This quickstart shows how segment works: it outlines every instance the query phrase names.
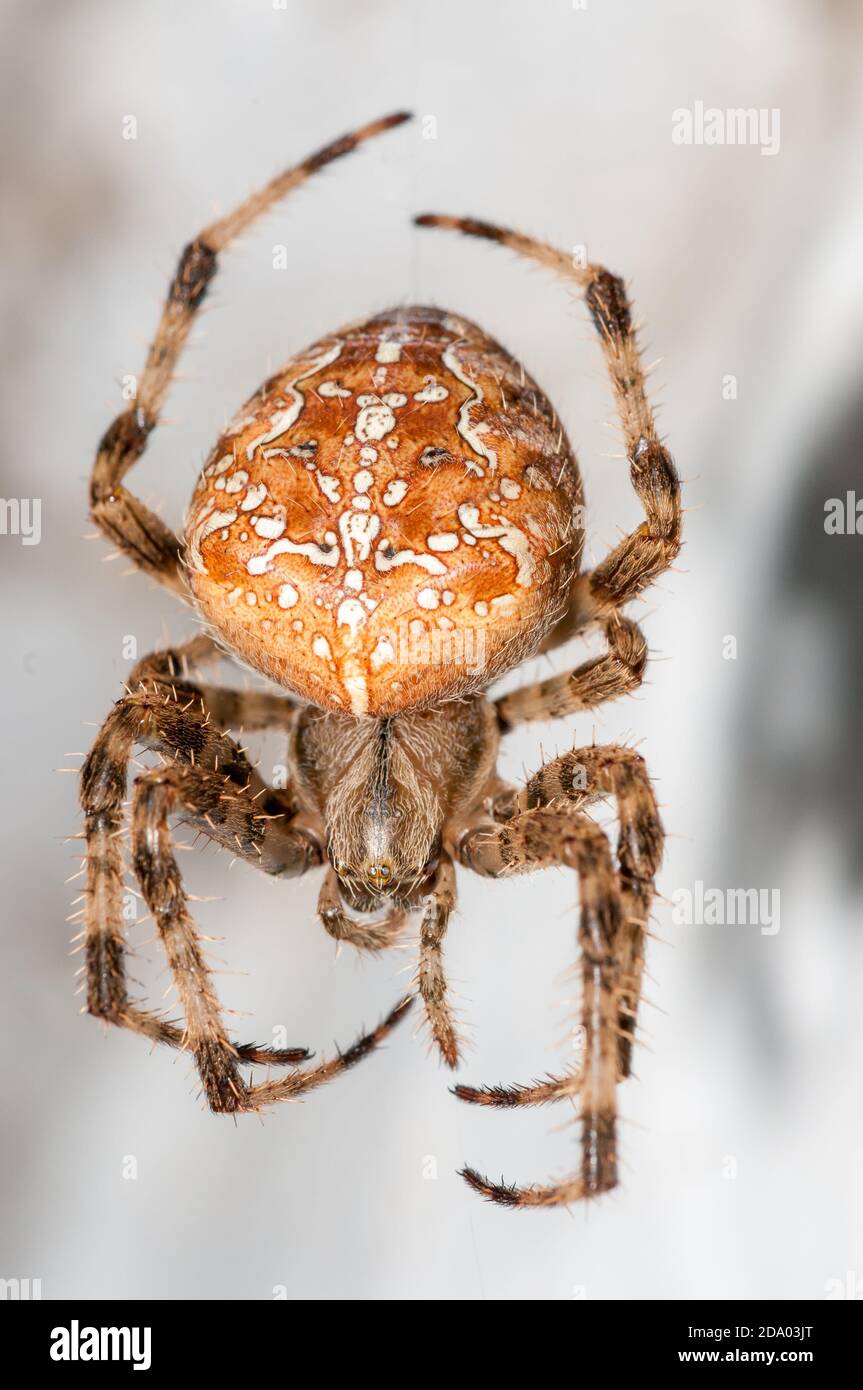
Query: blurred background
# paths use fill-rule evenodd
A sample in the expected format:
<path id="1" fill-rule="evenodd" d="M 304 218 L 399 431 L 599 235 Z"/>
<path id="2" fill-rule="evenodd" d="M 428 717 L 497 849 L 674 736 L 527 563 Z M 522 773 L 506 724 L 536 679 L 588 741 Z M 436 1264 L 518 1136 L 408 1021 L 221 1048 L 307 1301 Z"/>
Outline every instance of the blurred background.
<path id="1" fill-rule="evenodd" d="M 303 4 L 295 0 L 5 2 L 3 29 L 2 496 L 41 501 L 41 543 L 0 535 L 5 639 L 4 679 L 1 1276 L 42 1280 L 42 1297 L 525 1300 L 863 1296 L 861 809 L 861 536 L 826 531 L 825 505 L 860 488 L 863 346 L 861 9 L 849 0 L 651 0 Z M 525 730 L 507 742 L 503 770 L 513 779 L 574 744 L 634 741 L 653 769 L 668 832 L 637 1077 L 621 1091 L 623 1185 L 591 1208 L 515 1215 L 481 1203 L 455 1174 L 463 1162 L 522 1183 L 561 1175 L 578 1161 L 567 1112 L 490 1113 L 455 1101 L 448 1077 L 408 1025 L 377 1058 L 304 1102 L 236 1123 L 204 1113 L 189 1061 L 80 1016 L 70 944 L 79 826 L 75 769 L 138 655 L 191 632 L 186 613 L 87 535 L 86 483 L 98 437 L 121 407 L 122 377 L 139 371 L 179 249 L 196 231 L 285 166 L 365 120 L 406 105 L 422 118 L 315 179 L 228 256 L 133 487 L 178 526 L 198 470 L 224 420 L 284 358 L 328 331 L 399 301 L 432 302 L 480 321 L 541 381 L 565 423 L 586 475 L 591 563 L 640 519 L 586 311 L 552 280 L 486 245 L 413 231 L 408 217 L 421 209 L 480 215 L 588 252 L 626 277 L 636 303 L 662 425 L 685 481 L 686 543 L 679 565 L 637 606 L 656 661 L 642 691 L 589 717 Z M 411 976 L 410 950 L 373 962 L 335 951 L 313 916 L 319 880 L 275 883 L 208 851 L 182 856 L 199 919 L 225 966 L 217 981 L 239 1035 L 269 1040 L 274 1028 L 324 1054 L 387 1011 Z M 496 885 L 463 875 L 446 965 L 472 1040 L 466 1082 L 525 1081 L 566 1061 L 574 939 L 574 881 L 553 871 Z M 677 905 L 702 889 L 779 891 L 779 929 L 685 921 Z M 672 133 L 696 107 L 761 111 L 770 143 L 676 143 Z M 137 924 L 134 973 L 158 1002 L 167 984 L 149 924 Z M 559 671 L 581 658 L 577 642 L 553 655 Z M 287 246 L 290 272 L 273 270 L 273 246 Z M 270 741 L 260 748 L 264 772 L 282 757 Z"/>

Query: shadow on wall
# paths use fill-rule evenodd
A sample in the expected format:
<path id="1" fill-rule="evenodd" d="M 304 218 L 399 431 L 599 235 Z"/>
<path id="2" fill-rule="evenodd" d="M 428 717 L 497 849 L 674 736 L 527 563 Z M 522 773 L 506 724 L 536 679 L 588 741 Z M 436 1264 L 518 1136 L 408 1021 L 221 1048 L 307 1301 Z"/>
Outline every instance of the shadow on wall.
<path id="1" fill-rule="evenodd" d="M 738 751 L 726 864 L 731 880 L 743 884 L 784 883 L 790 876 L 809 838 L 832 848 L 828 863 L 838 870 L 839 879 L 824 884 L 825 906 L 849 905 L 839 916 L 843 933 L 859 925 L 850 904 L 863 883 L 863 741 L 860 728 L 863 692 L 863 401 L 855 401 L 814 450 L 798 476 L 801 480 L 775 553 L 780 559 L 763 598 L 760 651 L 753 661 L 734 740 Z M 779 1070 L 787 1063 L 791 1024 L 778 997 L 776 980 L 754 934 L 745 956 L 745 974 L 739 981 L 746 1016 L 757 1031 L 766 1061 Z M 815 921 L 811 929 L 823 931 L 826 924 Z"/>

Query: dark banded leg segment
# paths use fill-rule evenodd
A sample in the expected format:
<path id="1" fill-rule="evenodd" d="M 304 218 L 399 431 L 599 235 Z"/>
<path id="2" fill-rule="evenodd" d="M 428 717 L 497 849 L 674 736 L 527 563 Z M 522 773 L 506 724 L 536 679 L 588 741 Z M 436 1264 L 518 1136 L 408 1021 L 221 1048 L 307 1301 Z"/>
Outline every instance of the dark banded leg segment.
<path id="1" fill-rule="evenodd" d="M 576 579 L 569 608 L 542 649 L 549 650 L 592 622 L 600 621 L 637 596 L 673 563 L 680 548 L 681 512 L 679 480 L 669 452 L 659 438 L 646 390 L 646 376 L 623 280 L 596 263 L 579 267 L 570 256 L 551 246 L 511 230 L 471 218 L 424 214 L 414 219 L 419 226 L 453 230 L 502 245 L 559 276 L 584 294 L 606 361 L 627 450 L 631 480 L 645 511 L 645 521 L 623 540 L 593 571 Z"/>
<path id="2" fill-rule="evenodd" d="M 653 788 L 644 759 L 632 749 L 613 745 L 578 748 L 549 762 L 530 778 L 521 792 L 512 793 L 509 802 L 499 799 L 495 811 L 503 818 L 543 806 L 580 812 L 606 797 L 615 799 L 619 829 L 617 863 L 623 918 L 619 955 L 621 999 L 620 1010 L 620 1058 L 622 1078 L 630 1075 L 638 1007 L 641 995 L 646 939 L 655 889 L 655 878 L 661 864 L 664 842 L 664 832 Z"/>
<path id="3" fill-rule="evenodd" d="M 272 180 L 229 215 L 214 222 L 196 237 L 182 252 L 132 404 L 113 421 L 100 442 L 90 484 L 90 513 L 99 530 L 139 568 L 183 597 L 187 595 L 182 562 L 182 543 L 172 530 L 124 486 L 123 478 L 144 453 L 149 437 L 158 424 L 167 393 L 198 312 L 217 270 L 219 256 L 242 232 L 316 172 L 373 137 L 409 119 L 407 113 L 397 113 L 367 125 L 335 141 Z"/>
<path id="4" fill-rule="evenodd" d="M 409 1001 L 402 1001 L 383 1023 L 334 1058 L 284 1079 L 248 1086 L 237 1071 L 240 1063 L 293 1065 L 310 1057 L 305 1048 L 274 1049 L 251 1044 L 234 1044 L 226 1035 L 179 876 L 169 828 L 169 817 L 176 815 L 247 863 L 276 875 L 296 876 L 323 860 L 319 846 L 291 824 L 295 809 L 291 791 L 268 788 L 235 742 L 220 727 L 215 712 L 227 720 L 250 714 L 261 727 L 285 722 L 288 702 L 276 697 L 258 697 L 250 712 L 231 693 L 191 684 L 191 668 L 212 655 L 208 638 L 199 637 L 181 648 L 155 654 L 138 665 L 131 678 L 137 688 L 114 706 L 83 767 L 81 791 L 87 838 L 85 917 L 89 1013 L 195 1055 L 208 1103 L 216 1111 L 252 1110 L 299 1095 L 328 1081 L 369 1055 L 406 1013 Z M 155 750 L 174 763 L 148 772 L 136 780 L 132 816 L 133 861 L 144 895 L 155 921 L 175 978 L 185 1018 L 183 1026 L 169 1022 L 129 1001 L 125 975 L 125 950 L 122 927 L 124 802 L 129 758 L 136 746 Z"/>
<path id="5" fill-rule="evenodd" d="M 140 831 L 144 794 L 184 813 L 195 828 L 248 862 L 280 874 L 301 873 L 320 858 L 318 848 L 291 827 L 291 795 L 268 789 L 233 740 L 219 729 L 196 688 L 188 683 L 190 664 L 207 656 L 206 639 L 198 638 L 184 648 L 155 654 L 137 667 L 138 690 L 114 705 L 81 771 L 81 797 L 85 813 L 86 881 L 84 913 L 88 1012 L 170 1046 L 195 1050 L 190 1029 L 166 1020 L 130 1001 L 126 981 L 123 923 L 124 865 L 121 842 L 126 827 L 124 811 L 128 763 L 135 747 L 151 748 L 175 763 L 145 775 L 135 786 L 139 817 L 139 865 L 154 890 L 148 902 L 172 959 L 187 961 L 192 991 L 204 988 L 192 938 L 158 826 L 152 827 L 153 844 Z M 305 1048 L 271 1049 L 254 1044 L 230 1045 L 232 1058 L 268 1064 L 294 1064 L 310 1056 Z M 153 858 L 157 849 L 165 870 L 162 896 L 155 893 Z M 225 1102 L 236 1096 L 230 1067 L 225 1063 Z"/>
<path id="6" fill-rule="evenodd" d="M 571 671 L 561 673 L 518 689 L 496 700 L 495 707 L 501 732 L 506 733 L 519 723 L 558 718 L 582 710 L 593 708 L 632 692 L 641 685 L 647 662 L 647 645 L 639 626 L 616 612 L 603 622 L 607 651 Z"/>
<path id="7" fill-rule="evenodd" d="M 260 1111 L 282 1101 L 298 1099 L 306 1093 L 335 1079 L 362 1061 L 380 1046 L 407 1015 L 413 1004 L 413 996 L 405 996 L 375 1029 L 357 1039 L 345 1052 L 338 1051 L 335 1057 L 310 1068 L 295 1072 L 284 1078 L 258 1083 L 249 1087 L 244 1096 L 241 1108 L 247 1111 Z"/>
<path id="8" fill-rule="evenodd" d="M 456 1093 L 463 1099 L 487 1105 L 526 1105 L 570 1097 L 578 1101 L 581 1130 L 581 1169 L 557 1184 L 523 1187 L 490 1181 L 468 1166 L 462 1174 L 473 1189 L 493 1202 L 512 1207 L 564 1205 L 611 1190 L 617 1183 L 616 1092 L 619 1070 L 619 952 L 623 917 L 619 891 L 607 838 L 597 825 L 583 814 L 541 808 L 520 813 L 505 824 L 469 830 L 458 849 L 461 862 L 484 876 L 497 877 L 559 864 L 576 870 L 579 880 L 580 912 L 578 937 L 581 954 L 582 986 L 581 1019 L 584 1041 L 583 1063 L 578 1073 L 529 1087 L 473 1089 L 459 1086 Z"/>
<path id="9" fill-rule="evenodd" d="M 214 1112 L 256 1111 L 280 1100 L 294 1099 L 336 1077 L 370 1054 L 403 1017 L 411 1000 L 403 1000 L 380 1026 L 334 1058 L 283 1079 L 247 1086 L 239 1072 L 240 1061 L 294 1061 L 298 1058 L 256 1049 L 253 1058 L 233 1045 L 224 1030 L 219 1003 L 214 993 L 191 917 L 171 841 L 168 817 L 180 808 L 196 821 L 205 819 L 225 797 L 220 777 L 192 768 L 164 768 L 146 774 L 136 781 L 132 820 L 133 862 L 147 903 L 153 914 L 178 991 L 185 1021 L 184 1044 L 194 1055 L 208 1104 Z M 222 813 L 242 831 L 249 803 L 230 807 Z"/>

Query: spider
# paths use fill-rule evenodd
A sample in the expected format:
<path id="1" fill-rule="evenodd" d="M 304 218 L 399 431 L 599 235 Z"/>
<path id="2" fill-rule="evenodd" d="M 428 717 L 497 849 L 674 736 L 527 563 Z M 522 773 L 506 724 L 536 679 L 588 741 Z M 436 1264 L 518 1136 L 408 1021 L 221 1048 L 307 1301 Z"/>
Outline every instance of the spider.
<path id="1" fill-rule="evenodd" d="M 409 118 L 399 112 L 346 135 L 286 172 L 196 237 L 181 255 L 133 402 L 101 439 L 91 483 L 90 511 L 100 531 L 139 568 L 191 605 L 202 627 L 190 641 L 141 660 L 86 757 L 81 780 L 86 845 L 85 944 L 88 1013 L 193 1055 L 207 1102 L 215 1112 L 247 1112 L 303 1095 L 355 1065 L 384 1041 L 418 996 L 442 1062 L 455 1069 L 461 1045 L 444 978 L 443 943 L 455 901 L 455 864 L 492 879 L 555 865 L 574 869 L 579 887 L 582 1065 L 528 1086 L 454 1087 L 460 1100 L 490 1107 L 526 1107 L 567 1099 L 577 1106 L 581 1133 L 580 1167 L 560 1182 L 522 1186 L 491 1182 L 469 1166 L 461 1174 L 482 1196 L 508 1206 L 556 1206 L 609 1191 L 617 1182 L 616 1087 L 629 1074 L 647 927 L 664 835 L 643 758 L 626 746 L 584 746 L 547 762 L 519 788 L 507 785 L 495 771 L 499 740 L 517 726 L 593 708 L 639 687 L 648 657 L 644 635 L 620 610 L 671 564 L 681 545 L 678 475 L 657 434 L 623 282 L 598 265 L 579 266 L 551 246 L 481 221 L 429 214 L 414 218 L 419 227 L 449 228 L 508 247 L 582 289 L 607 362 L 644 521 L 591 571 L 581 569 L 583 496 L 576 459 L 548 399 L 519 363 L 477 326 L 454 314 L 424 307 L 400 307 L 326 337 L 267 380 L 225 431 L 200 472 L 182 540 L 125 487 L 125 477 L 144 451 L 221 252 L 275 203 L 325 166 Z M 331 1059 L 310 1066 L 308 1050 L 234 1043 L 225 1027 L 178 870 L 170 828 L 174 816 L 270 875 L 289 877 L 325 867 L 318 914 L 329 935 L 360 950 L 378 951 L 395 943 L 412 913 L 420 914 L 416 985 L 377 1028 Z M 130 997 L 125 976 L 122 906 L 128 763 L 138 747 L 161 754 L 161 763 L 135 778 L 129 814 L 132 865 L 175 981 L 184 1021 L 176 1024 Z M 492 700 L 487 686 L 527 658 L 590 630 L 602 632 L 602 655 Z M 228 730 L 284 730 L 291 774 L 286 788 L 269 788 Z M 200 680 L 202 669 L 227 654 L 278 684 L 284 694 L 228 690 Z M 616 853 L 589 810 L 613 797 L 619 826 Z M 244 1064 L 290 1068 L 251 1083 Z"/>

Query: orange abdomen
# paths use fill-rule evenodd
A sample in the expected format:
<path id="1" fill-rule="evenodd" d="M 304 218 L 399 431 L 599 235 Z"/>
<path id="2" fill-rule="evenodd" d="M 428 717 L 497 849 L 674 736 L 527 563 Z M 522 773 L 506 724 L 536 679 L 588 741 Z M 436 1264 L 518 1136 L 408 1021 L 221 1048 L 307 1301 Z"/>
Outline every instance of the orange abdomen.
<path id="1" fill-rule="evenodd" d="M 267 382 L 220 439 L 197 483 L 186 527 L 187 561 L 193 593 L 204 616 L 250 665 L 309 702 L 355 715 L 384 715 L 471 693 L 531 653 L 560 612 L 581 552 L 581 484 L 574 456 L 549 401 L 514 359 L 471 322 L 436 309 L 410 307 L 387 312 L 313 345 Z"/>

